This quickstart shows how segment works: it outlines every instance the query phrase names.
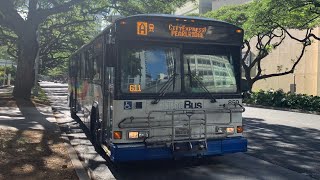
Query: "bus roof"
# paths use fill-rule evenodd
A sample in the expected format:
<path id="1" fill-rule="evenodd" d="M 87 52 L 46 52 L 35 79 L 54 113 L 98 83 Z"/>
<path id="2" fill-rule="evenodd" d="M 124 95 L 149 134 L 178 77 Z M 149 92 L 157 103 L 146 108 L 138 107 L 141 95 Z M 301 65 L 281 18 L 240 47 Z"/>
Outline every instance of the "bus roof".
<path id="1" fill-rule="evenodd" d="M 243 29 L 237 26 L 227 22 L 214 19 L 200 17 L 190 16 L 185 16 L 166 14 L 137 14 L 139 15 L 134 15 L 120 18 L 116 20 L 111 24 L 109 25 L 103 30 L 95 37 L 89 42 L 83 45 L 75 52 L 70 56 L 72 56 L 81 50 L 85 48 L 91 44 L 99 37 L 109 30 L 112 27 L 119 22 L 123 21 L 124 20 L 128 20 L 142 18 L 149 18 L 168 19 L 175 19 L 188 20 L 192 20 L 204 22 L 213 23 L 217 23 L 221 24 L 225 26 L 228 26 L 243 30 Z"/>
<path id="2" fill-rule="evenodd" d="M 170 14 L 137 14 L 139 15 L 134 15 L 117 19 L 115 22 L 116 24 L 119 21 L 133 18 L 146 17 L 153 17 L 166 19 L 168 18 L 179 19 L 196 20 L 202 21 L 215 22 L 232 26 L 236 27 L 240 29 L 243 29 L 239 27 L 227 22 L 214 19 L 201 17 L 191 16 L 172 15 Z"/>

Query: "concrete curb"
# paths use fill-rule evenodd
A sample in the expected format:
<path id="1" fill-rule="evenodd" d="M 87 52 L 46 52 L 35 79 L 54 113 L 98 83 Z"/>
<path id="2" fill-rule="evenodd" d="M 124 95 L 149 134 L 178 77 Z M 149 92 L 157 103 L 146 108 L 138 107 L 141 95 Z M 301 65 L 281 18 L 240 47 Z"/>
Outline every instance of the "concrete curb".
<path id="1" fill-rule="evenodd" d="M 93 179 L 90 177 L 90 173 L 91 174 L 89 170 L 87 172 L 86 170 L 83 166 L 81 162 L 78 158 L 76 151 L 72 146 L 70 143 L 69 138 L 68 138 L 66 133 L 62 133 L 63 137 L 61 137 L 69 143 L 64 143 L 68 151 L 69 156 L 71 160 L 77 175 L 79 178 L 79 180 L 88 180 Z"/>
<path id="2" fill-rule="evenodd" d="M 320 115 L 320 112 L 312 111 L 308 111 L 304 110 L 294 109 L 284 108 L 274 107 L 259 105 L 249 104 L 243 103 L 244 106 L 251 107 L 259 108 L 270 109 L 284 111 L 294 112 L 299 113 L 312 114 L 316 115 Z"/>
<path id="3" fill-rule="evenodd" d="M 90 175 L 90 171 L 85 168 L 80 160 L 77 155 L 76 151 L 71 144 L 69 139 L 66 133 L 63 132 L 60 128 L 59 124 L 56 119 L 60 117 L 56 117 L 56 113 L 51 110 L 51 112 L 52 114 L 55 118 L 55 122 L 56 124 L 59 128 L 61 135 L 60 137 L 66 141 L 64 144 L 67 150 L 75 171 L 79 179 L 80 180 L 88 180 L 92 179 Z M 49 106 L 50 108 L 51 109 L 52 107 L 53 106 Z"/>
<path id="4" fill-rule="evenodd" d="M 37 106 L 37 104 L 35 104 L 35 107 L 41 112 L 45 107 L 47 113 L 52 115 L 52 120 L 49 122 L 54 123 L 54 125 L 56 130 L 55 131 L 60 133 L 61 134 L 60 137 L 61 138 L 67 142 L 63 143 L 65 147 L 66 148 L 72 164 L 75 171 L 79 179 L 80 180 L 89 180 L 92 178 L 89 176 L 89 172 L 86 170 L 81 162 L 78 157 L 76 151 L 71 145 L 70 141 L 66 134 L 61 130 L 59 124 L 56 119 L 57 117 L 56 118 L 57 113 L 53 112 L 52 107 L 53 106 Z"/>

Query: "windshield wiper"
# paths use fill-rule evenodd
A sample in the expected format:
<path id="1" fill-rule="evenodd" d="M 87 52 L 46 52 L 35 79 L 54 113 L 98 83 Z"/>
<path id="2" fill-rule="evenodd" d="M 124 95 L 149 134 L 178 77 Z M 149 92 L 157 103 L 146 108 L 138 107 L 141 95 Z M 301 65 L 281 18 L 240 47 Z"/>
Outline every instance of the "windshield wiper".
<path id="1" fill-rule="evenodd" d="M 174 73 L 173 75 L 172 73 L 172 77 L 171 75 L 167 82 L 166 81 L 162 87 L 161 87 L 159 91 L 159 95 L 150 103 L 152 104 L 156 104 L 160 101 L 160 97 L 162 97 L 166 94 L 166 90 L 173 85 L 173 91 L 175 88 L 175 81 L 176 77 L 180 74 Z M 172 82 L 174 83 L 171 83 Z"/>
<path id="2" fill-rule="evenodd" d="M 217 102 L 215 98 L 213 97 L 211 93 L 206 87 L 197 77 L 193 77 L 192 73 L 191 72 L 190 63 L 189 59 L 187 59 L 188 73 L 186 75 L 190 77 L 189 79 L 190 85 L 191 88 L 193 86 L 192 81 L 193 78 L 197 81 L 200 86 L 206 93 L 210 98 L 210 102 L 213 103 Z"/>

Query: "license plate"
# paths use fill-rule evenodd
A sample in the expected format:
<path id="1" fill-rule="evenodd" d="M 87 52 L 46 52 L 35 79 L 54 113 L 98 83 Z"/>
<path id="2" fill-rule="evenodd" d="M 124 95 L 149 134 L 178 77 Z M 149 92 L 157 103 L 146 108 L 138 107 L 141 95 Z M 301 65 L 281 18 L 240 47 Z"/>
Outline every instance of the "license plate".
<path id="1" fill-rule="evenodd" d="M 178 137 L 185 136 L 189 136 L 189 129 L 187 128 L 180 127 L 176 127 L 175 130 L 175 136 Z"/>

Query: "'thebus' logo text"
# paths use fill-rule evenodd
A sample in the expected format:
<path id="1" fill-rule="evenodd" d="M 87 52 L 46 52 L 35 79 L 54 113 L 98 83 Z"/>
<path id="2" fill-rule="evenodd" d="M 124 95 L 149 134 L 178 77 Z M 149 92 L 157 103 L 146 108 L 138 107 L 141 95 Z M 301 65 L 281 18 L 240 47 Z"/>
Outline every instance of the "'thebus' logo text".
<path id="1" fill-rule="evenodd" d="M 195 109 L 202 108 L 202 103 L 200 102 L 193 102 L 186 100 L 188 101 L 184 101 L 184 108 L 187 109 Z"/>

